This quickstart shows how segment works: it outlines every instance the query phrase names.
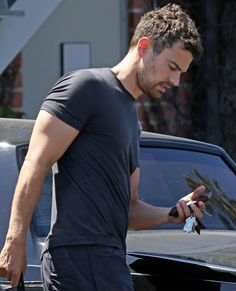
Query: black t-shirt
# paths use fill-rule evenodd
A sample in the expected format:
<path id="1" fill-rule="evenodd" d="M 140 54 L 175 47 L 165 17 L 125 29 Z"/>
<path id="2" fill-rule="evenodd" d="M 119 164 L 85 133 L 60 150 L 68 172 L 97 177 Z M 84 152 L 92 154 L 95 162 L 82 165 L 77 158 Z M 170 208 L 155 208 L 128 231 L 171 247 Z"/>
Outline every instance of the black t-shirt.
<path id="1" fill-rule="evenodd" d="M 52 228 L 46 241 L 44 251 L 49 248 L 59 246 L 96 244 L 114 246 L 125 249 L 125 241 L 128 225 L 128 217 L 130 194 L 130 176 L 138 165 L 138 153 L 139 129 L 133 95 L 128 92 L 110 69 L 106 68 L 73 71 L 62 77 L 54 86 L 44 101 L 41 108 L 73 127 L 79 130 L 79 134 L 57 163 L 57 169 L 54 173 L 54 182 L 52 220 Z"/>

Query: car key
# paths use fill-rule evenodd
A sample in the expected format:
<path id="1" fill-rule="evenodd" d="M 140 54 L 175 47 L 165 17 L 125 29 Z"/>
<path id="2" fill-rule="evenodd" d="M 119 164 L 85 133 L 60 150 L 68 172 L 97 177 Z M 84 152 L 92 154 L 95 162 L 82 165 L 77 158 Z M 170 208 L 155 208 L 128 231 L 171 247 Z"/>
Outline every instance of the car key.
<path id="1" fill-rule="evenodd" d="M 202 201 L 206 203 L 210 198 L 212 196 L 212 192 L 208 192 L 206 193 L 205 193 L 197 198 L 198 199 L 187 201 L 189 202 L 186 202 L 187 205 L 190 206 L 188 205 L 199 203 L 197 202 Z M 178 217 L 178 212 L 176 206 L 174 207 L 170 210 L 169 215 L 170 216 Z"/>
<path id="2" fill-rule="evenodd" d="M 186 217 L 185 224 L 183 230 L 188 233 L 194 232 L 198 224 L 198 223 L 194 214 L 192 214 L 192 215 L 187 218 Z"/>

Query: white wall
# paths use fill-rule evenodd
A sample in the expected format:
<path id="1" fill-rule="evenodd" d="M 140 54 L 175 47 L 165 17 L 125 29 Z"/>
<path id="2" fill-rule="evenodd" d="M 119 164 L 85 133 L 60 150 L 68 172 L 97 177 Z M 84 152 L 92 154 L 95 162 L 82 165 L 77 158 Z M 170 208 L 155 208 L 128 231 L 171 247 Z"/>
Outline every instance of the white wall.
<path id="1" fill-rule="evenodd" d="M 60 76 L 61 68 L 60 44 L 63 42 L 89 42 L 91 45 L 91 67 L 112 66 L 118 62 L 126 52 L 127 42 L 127 17 L 126 0 L 63 0 L 53 13 L 34 35 L 24 48 L 22 52 L 23 98 L 23 106 L 20 110 L 26 113 L 26 118 L 35 118 L 42 102 L 49 89 Z"/>
<path id="2" fill-rule="evenodd" d="M 19 51 L 21 51 L 23 47 L 33 35 L 36 29 L 38 29 L 45 20 L 59 4 L 62 0 L 55 0 L 51 1 L 45 0 L 17 0 L 13 5 L 8 13 L 21 13 L 21 16 L 15 16 L 11 14 L 7 17 L 0 17 L 0 56 L 1 54 L 0 63 L 0 73 L 2 73 L 7 66 L 13 59 Z"/>

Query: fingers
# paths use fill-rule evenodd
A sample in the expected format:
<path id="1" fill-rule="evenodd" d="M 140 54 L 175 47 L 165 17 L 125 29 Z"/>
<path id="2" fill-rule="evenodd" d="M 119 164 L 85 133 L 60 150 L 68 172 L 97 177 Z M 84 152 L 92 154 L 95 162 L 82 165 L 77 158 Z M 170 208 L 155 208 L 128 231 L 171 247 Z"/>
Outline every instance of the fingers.
<path id="1" fill-rule="evenodd" d="M 204 195 L 204 193 L 206 189 L 204 185 L 202 185 L 198 187 L 192 192 L 193 198 L 196 197 L 201 196 L 203 193 Z"/>
<path id="2" fill-rule="evenodd" d="M 191 204 L 188 206 L 184 200 L 179 200 L 176 206 L 178 211 L 178 217 L 181 222 L 183 222 L 186 218 L 191 216 L 192 213 L 194 213 L 197 218 L 200 219 L 203 217 L 203 213 L 202 213 L 201 209 L 205 209 L 205 205 L 204 202 L 200 202 L 197 204 Z"/>
<path id="3" fill-rule="evenodd" d="M 11 284 L 13 288 L 18 286 L 21 274 L 22 273 L 13 273 L 10 280 L 8 281 L 11 281 Z"/>
<path id="4" fill-rule="evenodd" d="M 2 277 L 6 277 L 8 281 L 10 281 L 13 288 L 18 286 L 21 274 L 25 272 L 27 266 L 27 262 L 25 257 L 24 256 L 19 259 L 21 259 L 24 261 L 22 263 L 21 260 L 18 261 L 19 257 L 20 256 L 13 258 L 9 259 L 9 255 L 7 252 L 3 251 L 0 254 L 0 276 Z"/>
<path id="5" fill-rule="evenodd" d="M 191 215 L 191 212 L 189 208 L 186 204 L 185 201 L 181 200 L 179 200 L 176 205 L 177 211 L 178 211 L 178 215 L 175 215 L 175 216 L 171 218 L 171 223 L 180 223 L 184 222 L 185 219 Z"/>
<path id="6" fill-rule="evenodd" d="M 189 202 L 188 201 L 197 199 L 198 197 L 203 195 L 204 194 L 206 189 L 205 186 L 201 185 L 202 186 L 197 187 L 194 191 L 181 198 L 181 200 L 184 200 L 185 202 Z"/>
<path id="7" fill-rule="evenodd" d="M 193 212 L 198 219 L 202 219 L 203 215 L 203 214 L 200 207 L 198 206 L 200 205 L 192 204 L 189 206 L 191 208 L 192 214 Z M 204 204 L 203 201 L 202 203 Z"/>
<path id="8" fill-rule="evenodd" d="M 6 277 L 8 281 L 10 281 L 13 288 L 17 286 L 19 282 L 21 274 L 21 270 L 19 273 L 19 271 L 15 271 L 11 270 L 12 271 L 6 270 L 1 269 L 0 274 L 0 276 L 5 277 Z"/>
<path id="9" fill-rule="evenodd" d="M 171 218 L 171 222 L 177 223 L 181 223 L 185 221 L 188 216 L 189 218 L 193 212 L 199 220 L 204 216 L 201 210 L 205 210 L 205 203 L 199 199 L 201 199 L 200 195 L 201 196 L 204 196 L 206 189 L 204 185 L 202 185 L 198 187 L 192 192 L 182 198 L 177 202 L 176 206 L 178 213 L 174 218 Z"/>
<path id="10" fill-rule="evenodd" d="M 177 208 L 179 212 L 179 217 L 184 218 L 185 220 L 185 218 L 190 216 L 191 215 L 191 211 L 190 208 L 189 208 L 184 200 L 180 200 L 177 204 Z"/>

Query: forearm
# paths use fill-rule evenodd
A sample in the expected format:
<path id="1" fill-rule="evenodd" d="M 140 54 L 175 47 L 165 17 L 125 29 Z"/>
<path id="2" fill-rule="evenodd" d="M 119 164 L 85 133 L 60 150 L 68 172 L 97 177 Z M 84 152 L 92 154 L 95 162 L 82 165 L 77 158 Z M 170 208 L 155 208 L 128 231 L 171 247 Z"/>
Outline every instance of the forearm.
<path id="1" fill-rule="evenodd" d="M 13 199 L 10 219 L 8 231 L 7 235 L 6 240 L 20 243 L 24 244 L 26 237 L 27 231 L 31 218 L 33 212 L 39 198 L 44 179 L 47 172 L 47 167 L 40 164 L 36 161 L 30 161 L 26 160 L 22 167 L 16 187 Z"/>
<path id="2" fill-rule="evenodd" d="M 170 210 L 170 208 L 158 207 L 153 206 L 144 202 L 143 202 L 139 200 L 135 201 L 130 204 L 129 217 L 129 228 L 137 230 L 146 229 L 159 226 L 159 225 L 164 224 L 170 223 L 169 215 L 168 214 Z"/>

